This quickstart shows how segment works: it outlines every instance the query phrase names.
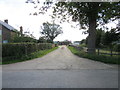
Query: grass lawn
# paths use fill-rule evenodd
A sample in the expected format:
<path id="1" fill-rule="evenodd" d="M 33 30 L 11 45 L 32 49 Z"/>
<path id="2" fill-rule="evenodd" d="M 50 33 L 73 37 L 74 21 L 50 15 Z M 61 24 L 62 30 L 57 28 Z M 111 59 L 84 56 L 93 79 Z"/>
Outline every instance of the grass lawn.
<path id="1" fill-rule="evenodd" d="M 53 47 L 55 48 L 45 50 L 41 50 L 30 54 L 29 55 L 25 55 L 18 59 L 7 59 L 2 61 L 2 64 L 8 64 L 20 62 L 33 59 L 36 58 L 42 57 L 43 56 L 57 49 L 59 47 Z"/>
<path id="2" fill-rule="evenodd" d="M 104 55 L 99 55 L 95 54 L 97 55 L 93 54 L 95 55 L 86 53 L 84 51 L 80 51 L 73 47 L 69 46 L 68 47 L 71 51 L 72 53 L 76 55 L 81 57 L 86 58 L 93 60 L 102 62 L 112 64 L 120 64 L 120 60 L 119 62 L 120 56 L 111 56 L 113 57 Z"/>

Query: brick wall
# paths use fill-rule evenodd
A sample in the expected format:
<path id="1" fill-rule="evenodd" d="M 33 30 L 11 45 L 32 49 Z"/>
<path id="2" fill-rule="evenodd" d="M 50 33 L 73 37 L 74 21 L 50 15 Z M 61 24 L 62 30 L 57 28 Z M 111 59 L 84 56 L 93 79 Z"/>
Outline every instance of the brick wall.
<path id="1" fill-rule="evenodd" d="M 8 40 L 9 42 L 10 38 L 10 29 L 9 31 L 6 27 L 2 26 L 2 40 Z"/>
<path id="2" fill-rule="evenodd" d="M 8 42 L 14 37 L 15 33 L 15 32 L 12 31 L 7 29 L 6 27 L 2 26 L 2 41 L 5 40 L 9 41 Z"/>
<path id="3" fill-rule="evenodd" d="M 10 36 L 12 40 L 17 34 L 17 33 L 13 31 L 11 31 L 11 36 Z"/>

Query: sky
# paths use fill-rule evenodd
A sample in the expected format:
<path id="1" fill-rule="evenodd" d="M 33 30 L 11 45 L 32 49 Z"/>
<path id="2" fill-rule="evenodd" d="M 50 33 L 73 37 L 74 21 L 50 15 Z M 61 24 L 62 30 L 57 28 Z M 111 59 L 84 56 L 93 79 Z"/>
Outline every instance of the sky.
<path id="1" fill-rule="evenodd" d="M 37 39 L 42 35 L 40 34 L 42 23 L 46 22 L 48 22 L 46 21 L 51 22 L 52 18 L 48 15 L 51 14 L 51 11 L 50 11 L 44 15 L 40 15 L 36 16 L 30 15 L 31 12 L 35 12 L 34 5 L 30 3 L 28 5 L 26 2 L 25 4 L 26 0 L 0 0 L 0 20 L 5 21 L 3 20 L 8 19 L 8 23 L 19 31 L 20 30 L 19 27 L 22 26 L 23 28 L 23 32 L 31 32 L 29 33 L 34 35 L 33 36 Z M 87 34 L 83 34 L 81 33 L 85 30 L 79 30 L 78 26 L 77 28 L 72 28 L 71 25 L 75 25 L 76 23 L 71 22 L 71 24 L 66 22 L 59 25 L 62 27 L 63 32 L 64 33 L 60 35 L 53 40 L 56 41 L 61 41 L 66 40 L 75 41 L 79 41 L 86 38 L 87 36 Z M 115 24 L 110 24 L 107 26 L 111 26 L 115 27 Z M 58 22 L 57 22 L 58 24 L 60 23 Z"/>

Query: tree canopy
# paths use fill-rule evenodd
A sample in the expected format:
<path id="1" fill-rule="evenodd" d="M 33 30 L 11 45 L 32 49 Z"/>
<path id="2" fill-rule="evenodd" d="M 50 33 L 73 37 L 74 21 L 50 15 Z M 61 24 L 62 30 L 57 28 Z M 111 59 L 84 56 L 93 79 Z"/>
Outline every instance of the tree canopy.
<path id="1" fill-rule="evenodd" d="M 53 41 L 58 35 L 63 33 L 62 28 L 60 27 L 61 26 L 54 23 L 52 24 L 48 22 L 45 23 L 43 23 L 42 30 L 41 34 L 43 35 L 48 39 L 46 40 L 51 40 L 53 43 Z"/>

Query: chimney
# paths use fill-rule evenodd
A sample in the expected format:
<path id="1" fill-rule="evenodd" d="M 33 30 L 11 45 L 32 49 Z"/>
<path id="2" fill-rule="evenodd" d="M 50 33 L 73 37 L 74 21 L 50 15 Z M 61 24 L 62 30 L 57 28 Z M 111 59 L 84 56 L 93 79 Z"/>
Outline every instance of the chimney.
<path id="1" fill-rule="evenodd" d="M 8 19 L 5 19 L 4 22 L 8 24 Z"/>
<path id="2" fill-rule="evenodd" d="M 23 27 L 21 25 L 20 30 L 21 37 L 23 34 Z"/>

